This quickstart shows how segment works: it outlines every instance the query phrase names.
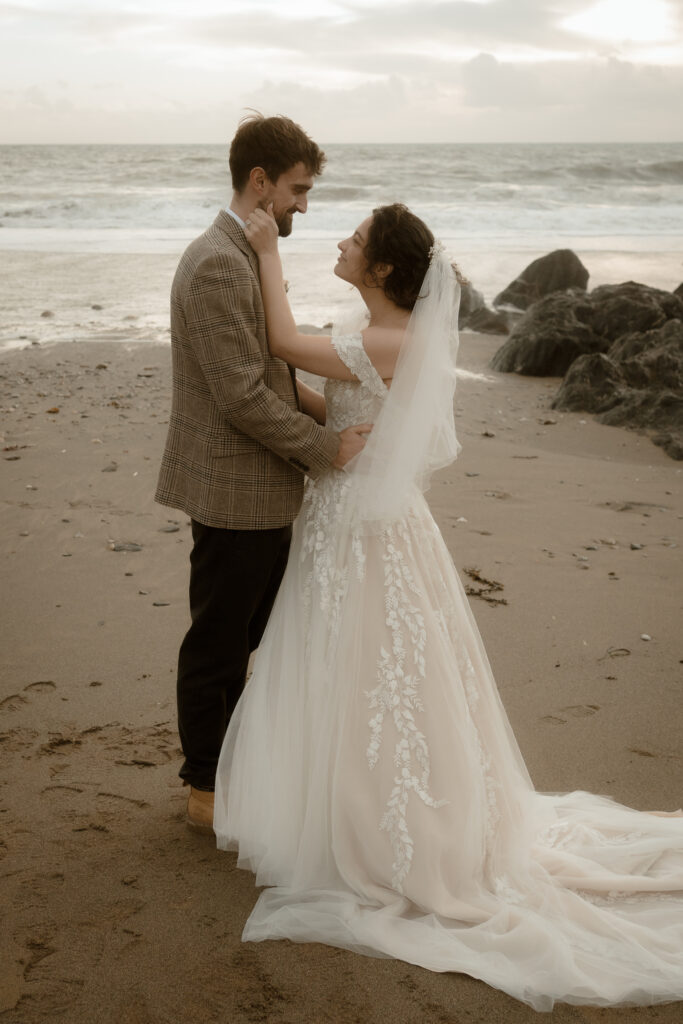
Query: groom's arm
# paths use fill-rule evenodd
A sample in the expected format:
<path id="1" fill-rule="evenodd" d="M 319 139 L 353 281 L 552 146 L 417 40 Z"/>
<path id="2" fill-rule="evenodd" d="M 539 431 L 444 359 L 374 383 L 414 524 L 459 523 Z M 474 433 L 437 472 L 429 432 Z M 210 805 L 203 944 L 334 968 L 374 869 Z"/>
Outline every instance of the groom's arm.
<path id="1" fill-rule="evenodd" d="M 289 405 L 264 383 L 266 356 L 258 337 L 251 270 L 246 263 L 221 252 L 204 260 L 196 269 L 188 285 L 184 303 L 185 318 L 194 353 L 218 407 L 232 425 L 270 449 L 300 470 L 314 476 L 328 469 L 339 453 L 340 436 Z"/>

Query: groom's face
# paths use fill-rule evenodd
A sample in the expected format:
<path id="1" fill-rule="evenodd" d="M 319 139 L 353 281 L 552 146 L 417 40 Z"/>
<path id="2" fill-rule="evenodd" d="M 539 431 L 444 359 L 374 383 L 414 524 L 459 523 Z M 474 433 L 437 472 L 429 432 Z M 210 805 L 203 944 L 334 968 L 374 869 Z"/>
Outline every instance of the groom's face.
<path id="1" fill-rule="evenodd" d="M 303 163 L 298 163 L 294 167 L 280 175 L 275 184 L 267 180 L 266 191 L 259 205 L 264 210 L 273 202 L 273 214 L 278 226 L 280 237 L 286 237 L 291 233 L 294 213 L 306 213 L 308 200 L 308 194 L 314 183 L 313 175 L 308 171 Z"/>

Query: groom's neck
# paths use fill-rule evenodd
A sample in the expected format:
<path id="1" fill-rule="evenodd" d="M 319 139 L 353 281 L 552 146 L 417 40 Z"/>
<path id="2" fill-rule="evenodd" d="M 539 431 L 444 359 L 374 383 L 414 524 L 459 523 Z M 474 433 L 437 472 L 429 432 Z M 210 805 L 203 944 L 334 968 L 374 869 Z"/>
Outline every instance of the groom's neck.
<path id="1" fill-rule="evenodd" d="M 233 193 L 232 199 L 229 205 L 230 209 L 240 217 L 244 222 L 257 206 L 257 197 L 246 192 L 244 193 Z"/>

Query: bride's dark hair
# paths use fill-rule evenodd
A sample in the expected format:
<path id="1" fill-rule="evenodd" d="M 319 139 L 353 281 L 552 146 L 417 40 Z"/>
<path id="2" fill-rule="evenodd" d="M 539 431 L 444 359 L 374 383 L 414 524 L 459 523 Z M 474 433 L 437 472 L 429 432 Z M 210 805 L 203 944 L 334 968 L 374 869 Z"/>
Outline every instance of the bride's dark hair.
<path id="1" fill-rule="evenodd" d="M 423 280 L 429 266 L 430 250 L 434 243 L 434 236 L 427 226 L 403 204 L 395 203 L 374 209 L 365 248 L 367 263 L 366 275 L 372 283 L 382 288 L 389 299 L 401 308 L 412 310 L 418 297 Z M 377 272 L 381 264 L 389 264 L 393 268 L 384 279 Z"/>
<path id="2" fill-rule="evenodd" d="M 366 276 L 372 284 L 383 289 L 388 298 L 401 308 L 412 310 L 419 296 L 422 283 L 429 267 L 430 251 L 435 243 L 434 236 L 425 223 L 400 202 L 374 208 L 364 253 L 367 261 Z M 377 270 L 383 265 L 391 265 L 392 269 L 385 278 Z M 456 265 L 452 264 L 454 271 L 461 284 L 465 281 Z"/>

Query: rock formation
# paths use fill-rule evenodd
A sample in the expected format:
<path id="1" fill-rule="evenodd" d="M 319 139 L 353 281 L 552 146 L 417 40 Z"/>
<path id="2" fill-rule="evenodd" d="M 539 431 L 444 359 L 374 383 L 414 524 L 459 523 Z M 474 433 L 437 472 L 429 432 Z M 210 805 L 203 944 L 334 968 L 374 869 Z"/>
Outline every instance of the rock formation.
<path id="1" fill-rule="evenodd" d="M 494 307 L 511 306 L 525 311 L 532 304 L 547 295 L 571 289 L 585 291 L 589 276 L 588 271 L 573 251 L 561 248 L 535 260 L 494 299 Z"/>

